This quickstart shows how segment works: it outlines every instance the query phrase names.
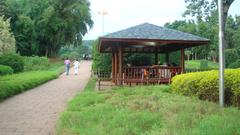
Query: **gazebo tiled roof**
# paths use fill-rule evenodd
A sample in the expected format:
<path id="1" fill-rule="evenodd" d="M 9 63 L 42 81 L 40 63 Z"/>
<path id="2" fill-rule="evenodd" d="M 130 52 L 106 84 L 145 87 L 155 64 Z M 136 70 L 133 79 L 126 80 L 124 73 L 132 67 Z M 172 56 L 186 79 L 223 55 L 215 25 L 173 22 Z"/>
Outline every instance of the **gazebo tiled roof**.
<path id="1" fill-rule="evenodd" d="M 159 53 L 163 53 L 175 51 L 191 47 L 193 47 L 201 45 L 205 45 L 209 43 L 209 39 L 204 38 L 202 37 L 187 33 L 171 29 L 154 25 L 149 23 L 146 23 L 135 26 L 106 35 L 99 38 L 99 51 L 105 53 L 111 53 L 119 47 L 122 47 L 124 53 L 151 53 L 155 52 Z"/>
<path id="2" fill-rule="evenodd" d="M 209 41 L 209 39 L 204 38 L 194 35 L 171 29 L 154 25 L 153 24 L 145 23 L 143 24 L 142 24 L 132 27 L 119 31 L 112 33 L 109 34 L 105 36 L 102 37 L 105 38 L 111 38 L 130 39 L 149 39 L 166 40 L 174 40 L 193 41 Z"/>

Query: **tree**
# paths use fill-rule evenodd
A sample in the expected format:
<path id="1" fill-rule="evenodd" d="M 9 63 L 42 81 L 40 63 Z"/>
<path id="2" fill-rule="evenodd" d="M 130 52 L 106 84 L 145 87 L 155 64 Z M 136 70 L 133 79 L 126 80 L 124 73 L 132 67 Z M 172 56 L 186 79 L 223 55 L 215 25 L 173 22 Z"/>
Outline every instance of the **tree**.
<path id="1" fill-rule="evenodd" d="M 183 15 L 184 16 L 191 15 L 189 16 L 196 17 L 197 22 L 201 22 L 203 19 L 207 19 L 213 14 L 215 14 L 216 16 L 217 10 L 217 4 L 218 0 L 213 0 L 209 2 L 209 0 L 185 0 L 185 3 L 187 3 L 187 9 Z M 223 29 L 225 33 L 226 31 L 225 27 L 226 25 L 228 16 L 228 12 L 231 5 L 234 1 L 235 0 L 223 0 Z M 225 46 L 228 47 L 228 45 L 226 41 L 226 37 L 224 37 Z"/>
<path id="2" fill-rule="evenodd" d="M 34 21 L 29 16 L 21 15 L 20 15 L 15 23 L 15 27 L 17 28 L 19 28 L 14 30 L 15 32 L 15 36 L 17 41 L 16 45 L 17 49 L 17 53 L 18 52 L 22 55 L 29 56 L 38 54 L 37 39 L 37 34 L 35 30 Z"/>
<path id="3" fill-rule="evenodd" d="M 3 16 L 0 16 L 0 54 L 7 53 L 15 53 L 15 39 L 14 37 L 10 31 L 10 25 L 9 21 L 11 20 L 8 19 L 5 21 Z"/>
<path id="4" fill-rule="evenodd" d="M 89 10 L 90 3 L 86 0 L 56 0 L 52 1 L 48 0 L 6 0 L 6 3 L 10 12 L 11 22 L 12 29 L 16 38 L 17 44 L 17 49 L 20 54 L 25 55 L 35 55 L 56 56 L 57 52 L 61 47 L 66 45 L 73 44 L 76 42 L 81 42 L 82 38 L 93 25 L 93 21 L 91 19 L 90 8 Z"/>
<path id="5" fill-rule="evenodd" d="M 7 6 L 6 5 L 6 1 L 5 0 L 1 0 L 0 3 L 0 16 L 2 16 L 6 14 Z"/>
<path id="6" fill-rule="evenodd" d="M 209 54 L 211 57 L 214 63 L 216 63 L 217 57 L 217 51 L 213 50 L 211 50 Z"/>
<path id="7" fill-rule="evenodd" d="M 190 59 L 190 55 L 193 53 L 189 50 L 188 50 L 186 51 L 185 52 L 186 56 L 187 54 L 188 62 Z"/>
<path id="8" fill-rule="evenodd" d="M 197 20 L 201 20 L 206 18 L 210 16 L 213 12 L 217 12 L 217 4 L 218 0 L 213 0 L 209 2 L 209 0 L 185 0 L 185 3 L 187 3 L 187 9 L 183 15 L 184 16 L 191 15 L 189 16 L 196 17 Z M 225 27 L 225 25 L 227 20 L 228 14 L 229 9 L 231 5 L 235 0 L 223 0 L 223 23 Z"/>
<path id="9" fill-rule="evenodd" d="M 91 16 L 89 7 L 90 3 L 86 0 L 73 0 L 69 1 L 63 0 L 58 0 L 53 2 L 52 6 L 50 6 L 44 11 L 42 19 L 41 19 L 39 24 L 41 28 L 45 28 L 45 33 L 44 31 L 41 35 L 39 40 L 44 43 L 46 42 L 49 44 L 46 44 L 45 49 L 46 47 L 45 55 L 49 56 L 53 56 L 57 54 L 55 53 L 60 49 L 61 45 L 74 43 L 77 39 L 77 41 L 81 41 L 83 36 L 87 33 L 88 29 L 92 27 L 93 23 L 92 19 L 91 21 Z M 45 36 L 46 34 L 50 35 L 46 38 Z"/>

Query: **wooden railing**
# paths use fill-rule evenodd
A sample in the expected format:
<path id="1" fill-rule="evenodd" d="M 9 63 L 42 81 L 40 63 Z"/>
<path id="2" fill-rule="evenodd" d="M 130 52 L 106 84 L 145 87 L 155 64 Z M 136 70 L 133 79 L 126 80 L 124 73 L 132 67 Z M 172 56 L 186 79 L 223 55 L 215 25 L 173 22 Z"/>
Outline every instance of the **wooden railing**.
<path id="1" fill-rule="evenodd" d="M 108 81 L 112 80 L 117 85 L 127 84 L 131 85 L 132 83 L 139 84 L 150 84 L 148 83 L 157 84 L 163 84 L 170 83 L 172 77 L 178 74 L 181 74 L 181 67 L 171 67 L 153 66 L 138 66 L 134 67 L 127 67 L 123 68 L 123 72 L 121 78 L 119 73 L 113 78 L 111 73 L 110 72 L 106 72 L 98 71 L 93 72 L 93 75 L 97 78 L 98 82 L 98 87 L 100 90 L 101 81 Z"/>
<path id="2" fill-rule="evenodd" d="M 111 81 L 112 79 L 112 77 L 111 72 L 109 72 L 97 70 L 98 71 L 92 71 L 92 77 L 97 78 L 97 86 L 99 91 L 101 88 L 101 86 L 110 86 L 108 85 L 101 84 L 101 82 L 106 81 Z"/>
<path id="3" fill-rule="evenodd" d="M 153 66 L 138 66 L 136 67 L 127 67 L 123 69 L 123 78 L 122 76 L 123 83 L 169 83 L 172 77 L 176 75 L 181 73 L 181 67 L 171 67 Z"/>

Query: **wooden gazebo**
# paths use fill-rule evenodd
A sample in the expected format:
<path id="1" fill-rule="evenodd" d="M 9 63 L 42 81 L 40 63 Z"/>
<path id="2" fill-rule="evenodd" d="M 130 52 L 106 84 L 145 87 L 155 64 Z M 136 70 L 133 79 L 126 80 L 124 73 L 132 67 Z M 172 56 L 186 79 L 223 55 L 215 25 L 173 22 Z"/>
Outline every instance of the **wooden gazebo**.
<path id="1" fill-rule="evenodd" d="M 172 76 L 179 74 L 184 73 L 185 69 L 184 64 L 184 48 L 195 47 L 201 45 L 205 45 L 209 43 L 209 40 L 205 38 L 175 30 L 170 29 L 154 25 L 148 23 L 144 23 L 136 26 L 106 35 L 107 36 L 100 37 L 98 47 L 100 53 L 112 53 L 112 80 L 116 85 L 126 83 L 130 84 L 133 83 L 168 83 Z M 180 66 L 173 67 L 167 66 L 159 66 L 127 67 L 123 67 L 123 53 L 151 53 L 155 54 L 155 65 L 158 61 L 158 54 L 162 53 L 166 54 L 166 61 L 169 62 L 169 53 L 172 52 L 177 51 L 181 49 L 181 62 Z"/>

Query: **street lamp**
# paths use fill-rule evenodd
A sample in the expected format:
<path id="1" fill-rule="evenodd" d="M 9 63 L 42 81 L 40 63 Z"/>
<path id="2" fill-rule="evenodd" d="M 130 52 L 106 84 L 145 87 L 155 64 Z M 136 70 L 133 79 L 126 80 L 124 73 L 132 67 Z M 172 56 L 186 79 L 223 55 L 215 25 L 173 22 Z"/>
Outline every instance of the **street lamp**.
<path id="1" fill-rule="evenodd" d="M 223 26 L 224 28 L 223 19 L 223 8 L 222 6 L 223 2 L 222 0 L 218 0 L 218 4 L 219 20 L 219 102 L 221 107 L 225 106 L 224 105 L 224 70 L 225 66 L 224 62 L 225 64 L 224 57 L 224 37 Z"/>
<path id="2" fill-rule="evenodd" d="M 99 12 L 98 12 L 101 16 L 102 14 L 102 35 L 104 35 L 104 16 L 107 15 L 108 12 L 103 10 Z"/>

